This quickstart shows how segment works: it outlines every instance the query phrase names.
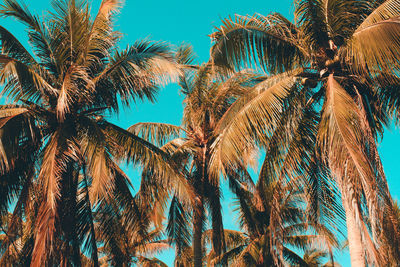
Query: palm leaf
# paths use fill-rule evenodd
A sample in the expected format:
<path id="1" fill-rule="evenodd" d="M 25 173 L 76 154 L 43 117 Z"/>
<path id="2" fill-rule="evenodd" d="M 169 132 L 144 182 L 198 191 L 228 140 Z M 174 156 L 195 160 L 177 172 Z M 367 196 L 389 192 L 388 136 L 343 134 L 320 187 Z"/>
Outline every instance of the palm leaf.
<path id="1" fill-rule="evenodd" d="M 15 107 L 17 108 L 9 108 L 1 109 L 0 112 L 0 128 L 2 128 L 7 122 L 15 117 L 25 113 L 29 111 L 25 108 L 19 107 Z"/>
<path id="2" fill-rule="evenodd" d="M 328 40 L 329 39 L 327 25 L 325 9 L 325 4 L 329 1 L 317 0 L 295 0 L 295 17 L 296 25 L 301 29 L 303 37 L 307 39 L 309 44 L 315 49 L 317 49 L 320 47 L 329 47 Z"/>
<path id="3" fill-rule="evenodd" d="M 212 62 L 219 66 L 234 68 L 240 68 L 243 64 L 247 64 L 253 57 L 257 61 L 268 71 L 272 73 L 280 72 L 293 69 L 302 65 L 303 61 L 306 61 L 304 52 L 297 42 L 295 36 L 292 32 L 296 32 L 295 26 L 279 14 L 272 14 L 265 17 L 261 16 L 246 17 L 236 16 L 234 20 L 230 18 L 223 21 L 223 25 L 214 33 L 211 36 L 214 43 L 211 52 L 211 58 Z"/>
<path id="4" fill-rule="evenodd" d="M 78 192 L 77 201 L 77 233 L 80 238 L 84 248 L 86 252 L 90 254 L 90 259 L 95 266 L 98 265 L 98 250 L 96 242 L 96 238 L 93 214 L 92 211 L 92 205 L 90 201 L 89 190 L 88 177 L 84 168 L 81 178 L 80 187 Z"/>
<path id="5" fill-rule="evenodd" d="M 328 162 L 333 174 L 336 178 L 340 189 L 348 206 L 365 192 L 369 208 L 371 212 L 372 220 L 376 219 L 379 200 L 379 194 L 373 185 L 376 183 L 374 170 L 372 168 L 368 157 L 362 149 L 364 145 L 367 141 L 363 141 L 365 137 L 358 125 L 362 125 L 360 115 L 360 111 L 351 97 L 339 83 L 335 79 L 331 74 L 328 79 L 327 88 L 327 100 L 323 109 L 324 110 L 318 135 L 321 149 L 326 152 Z M 370 256 L 376 261 L 379 257 L 376 252 L 374 247 L 368 242 L 369 252 Z M 355 210 L 356 214 L 346 214 L 346 217 L 353 216 L 354 218 L 360 216 L 360 211 L 358 207 Z M 364 222 L 356 221 L 360 226 L 360 230 L 363 229 Z M 369 234 L 363 230 L 366 240 L 370 239 Z"/>
<path id="6" fill-rule="evenodd" d="M 33 57 L 32 56 L 16 38 L 16 37 L 3 27 L 0 27 L 0 38 L 1 42 L 2 54 L 18 60 L 28 65 L 37 64 Z"/>
<path id="7" fill-rule="evenodd" d="M 111 15 L 116 12 L 121 8 L 123 1 L 119 0 L 103 0 L 101 3 L 100 8 L 98 14 L 99 15 L 103 16 L 108 19 L 110 15 Z"/>
<path id="8" fill-rule="evenodd" d="M 375 4 L 370 2 L 379 2 L 377 1 L 368 1 L 346 0 L 325 0 L 321 2 L 325 19 L 327 32 L 330 37 L 334 42 L 336 46 L 340 47 L 351 37 L 354 31 L 364 20 L 366 15 L 370 13 Z"/>
<path id="9" fill-rule="evenodd" d="M 151 258 L 151 259 L 143 257 L 140 257 L 139 259 L 138 266 L 145 267 L 167 267 L 167 264 L 166 264 L 160 260 L 156 258 Z"/>
<path id="10" fill-rule="evenodd" d="M 55 60 L 56 54 L 52 46 L 50 37 L 47 29 L 42 21 L 35 15 L 31 13 L 28 9 L 26 5 L 22 4 L 15 0 L 6 0 L 0 7 L 0 14 L 3 16 L 7 16 L 15 18 L 25 24 L 30 30 L 28 34 L 31 42 L 35 49 L 36 55 L 40 57 L 42 61 L 51 64 L 55 64 Z"/>
<path id="11" fill-rule="evenodd" d="M 38 224 L 31 265 L 36 266 L 40 266 L 52 251 L 48 248 L 53 248 L 54 236 L 56 229 L 57 203 L 60 197 L 60 182 L 63 172 L 65 172 L 68 160 L 64 154 L 67 150 L 61 133 L 57 132 L 52 138 L 46 147 L 41 170 L 39 174 L 39 178 L 42 182 L 46 198 L 41 205 L 37 224 Z"/>
<path id="12" fill-rule="evenodd" d="M 162 146 L 169 140 L 167 139 L 176 138 L 184 131 L 181 127 L 169 124 L 159 123 L 138 123 L 128 128 L 128 131 L 136 135 L 141 137 L 145 140 L 158 146 Z"/>
<path id="13" fill-rule="evenodd" d="M 50 96 L 55 94 L 55 89 L 40 75 L 40 71 L 36 68 L 28 66 L 21 62 L 9 57 L 5 55 L 0 55 L 0 81 L 4 86 L 2 94 L 7 94 L 8 97 L 12 98 L 16 101 L 23 100 L 27 100 L 46 99 Z M 44 94 L 47 93 L 48 95 Z"/>
<path id="14" fill-rule="evenodd" d="M 170 206 L 168 218 L 168 223 L 166 229 L 169 239 L 170 237 L 170 242 L 176 246 L 177 254 L 179 255 L 183 252 L 185 248 L 190 247 L 191 237 L 191 232 L 189 228 L 190 224 L 190 215 L 183 205 L 179 201 L 176 197 L 173 197 Z"/>
<path id="15" fill-rule="evenodd" d="M 152 101 L 154 100 L 155 86 L 168 81 L 170 79 L 177 79 L 180 72 L 176 64 L 172 60 L 172 56 L 167 45 L 160 43 L 154 43 L 146 41 L 136 43 L 125 50 L 111 57 L 109 65 L 92 80 L 96 84 L 107 81 L 112 82 L 115 89 L 115 93 L 119 94 L 127 105 L 130 98 L 134 100 L 134 96 L 142 99 L 146 97 Z"/>
<path id="16" fill-rule="evenodd" d="M 288 76 L 270 87 L 263 87 L 262 83 L 254 89 L 260 93 L 251 98 L 250 101 L 245 101 L 246 104 L 240 106 L 238 110 L 234 112 L 235 115 L 230 120 L 221 120 L 220 127 L 223 131 L 214 144 L 214 152 L 211 161 L 211 172 L 214 173 L 224 172 L 224 168 L 235 168 L 236 163 L 243 161 L 242 152 L 248 150 L 253 146 L 249 143 L 253 136 L 261 140 L 272 133 L 280 117 L 283 107 L 283 100 L 288 96 L 295 85 L 296 81 L 295 76 Z"/>
<path id="17" fill-rule="evenodd" d="M 120 128 L 112 124 L 103 121 L 101 126 L 104 130 L 108 139 L 114 144 L 119 144 L 120 149 L 113 152 L 113 156 L 120 159 L 124 159 L 135 164 L 142 164 L 142 166 L 146 166 L 146 169 L 154 171 L 152 172 L 153 177 L 157 177 L 167 185 L 167 188 L 175 188 L 175 192 L 182 202 L 192 201 L 193 189 L 188 184 L 181 172 L 180 174 L 181 168 L 171 158 L 166 152 L 161 149 L 130 132 Z"/>
<path id="18" fill-rule="evenodd" d="M 398 53 L 399 41 L 398 43 L 400 22 L 398 18 L 400 15 L 400 2 L 396 0 L 390 0 L 383 3 L 372 12 L 359 26 L 354 32 L 346 47 L 343 52 L 350 64 L 350 66 L 354 71 L 364 73 L 371 72 L 372 76 L 378 73 L 394 73 L 399 68 Z"/>

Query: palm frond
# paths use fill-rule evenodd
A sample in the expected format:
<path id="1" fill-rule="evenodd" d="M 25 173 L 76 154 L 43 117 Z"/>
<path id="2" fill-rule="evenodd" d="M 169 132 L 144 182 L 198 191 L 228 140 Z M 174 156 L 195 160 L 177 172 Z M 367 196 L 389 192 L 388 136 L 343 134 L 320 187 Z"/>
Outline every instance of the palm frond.
<path id="1" fill-rule="evenodd" d="M 182 64 L 184 68 L 192 64 L 195 59 L 195 54 L 191 45 L 181 44 L 178 48 L 175 55 L 176 61 L 178 64 Z"/>
<path id="2" fill-rule="evenodd" d="M 242 232 L 234 230 L 224 229 L 224 232 L 225 240 L 227 244 L 227 249 L 229 250 L 239 246 L 247 244 L 248 240 L 248 237 Z M 208 244 L 211 240 L 211 236 L 212 232 L 211 230 L 205 230 L 203 234 L 206 241 Z"/>
<path id="3" fill-rule="evenodd" d="M 161 43 L 155 43 L 147 41 L 141 41 L 134 44 L 124 51 L 115 53 L 115 55 L 111 57 L 110 62 L 106 68 L 94 78 L 94 83 L 98 84 L 111 82 L 114 94 L 118 94 L 123 100 L 126 105 L 131 100 L 135 100 L 136 96 L 140 99 L 147 98 L 153 102 L 156 91 L 156 86 L 165 83 L 171 79 L 176 80 L 180 72 L 179 68 L 173 61 L 172 55 L 169 51 L 169 47 L 165 44 Z"/>
<path id="4" fill-rule="evenodd" d="M 1 54 L 9 56 L 10 58 L 14 58 L 23 63 L 28 65 L 37 64 L 33 57 L 32 56 L 17 39 L 16 37 L 3 27 L 0 27 L 0 32 L 1 50 Z"/>
<path id="5" fill-rule="evenodd" d="M 137 252 L 141 254 L 142 255 L 153 255 L 164 251 L 171 248 L 171 246 L 166 242 L 158 241 L 154 241 L 152 242 L 148 242 L 145 244 L 137 248 Z"/>
<path id="6" fill-rule="evenodd" d="M 211 172 L 214 173 L 224 172 L 224 168 L 235 168 L 235 163 L 243 161 L 243 151 L 250 150 L 253 145 L 248 141 L 254 138 L 261 140 L 272 133 L 280 117 L 280 114 L 283 110 L 283 101 L 290 93 L 295 88 L 296 80 L 294 76 L 289 75 L 270 87 L 264 87 L 262 83 L 255 87 L 256 96 L 251 98 L 249 102 L 245 100 L 245 104 L 240 105 L 238 109 L 234 111 L 232 118 L 228 120 L 222 120 L 220 127 L 224 129 L 214 144 L 214 152 L 211 161 Z"/>
<path id="7" fill-rule="evenodd" d="M 321 47 L 329 47 L 328 41 L 329 39 L 327 26 L 325 9 L 325 5 L 328 1 L 318 0 L 296 0 L 294 6 L 295 4 L 295 16 L 296 26 L 300 28 L 304 37 L 313 48 L 313 49 L 317 49 Z"/>
<path id="8" fill-rule="evenodd" d="M 335 79 L 333 75 L 330 75 L 327 83 L 327 100 L 325 104 L 319 131 L 319 140 L 321 151 L 326 151 L 324 154 L 341 190 L 342 196 L 344 195 L 348 205 L 360 197 L 365 193 L 371 213 L 370 215 L 372 220 L 376 220 L 379 197 L 379 193 L 373 185 L 376 184 L 375 173 L 371 166 L 370 161 L 363 148 L 366 141 L 360 127 L 362 124 L 359 109 L 352 98 L 340 84 Z M 369 246 L 369 254 L 376 261 L 379 257 L 376 252 L 374 246 Z M 346 217 L 360 218 L 359 208 L 355 209 L 356 214 L 346 214 Z M 364 222 L 360 220 L 356 221 L 360 226 L 360 230 L 363 229 Z M 364 232 L 365 238 L 370 238 L 368 233 Z"/>
<path id="9" fill-rule="evenodd" d="M 38 17 L 34 15 L 30 12 L 25 4 L 22 4 L 15 0 L 5 0 L 1 6 L 0 4 L 0 10 L 1 15 L 13 17 L 19 20 L 27 25 L 33 29 L 34 29 L 38 28 L 40 23 Z"/>
<path id="10" fill-rule="evenodd" d="M 50 96 L 55 94 L 55 90 L 41 75 L 37 68 L 30 67 L 21 62 L 9 57 L 5 55 L 0 55 L 0 81 L 4 86 L 2 93 L 13 99 L 14 101 L 25 100 L 35 100 L 39 99 L 41 100 L 46 99 Z"/>
<path id="11" fill-rule="evenodd" d="M 297 254 L 293 251 L 288 248 L 284 247 L 283 253 L 284 255 L 285 260 L 290 263 L 293 264 L 300 266 L 308 266 L 308 264 Z"/>
<path id="12" fill-rule="evenodd" d="M 365 18 L 371 11 L 375 7 L 375 3 L 380 1 L 368 1 L 346 0 L 325 0 L 321 1 L 324 15 L 325 17 L 327 31 L 328 35 L 337 47 L 343 46 L 352 35 L 355 29 L 362 23 Z"/>
<path id="13" fill-rule="evenodd" d="M 252 17 L 246 17 L 236 16 L 235 19 L 230 18 L 223 21 L 223 25 L 216 32 L 211 35 L 212 40 L 214 43 L 211 52 L 211 59 L 214 64 L 231 68 L 240 68 L 248 63 L 253 58 L 260 63 L 263 68 L 272 73 L 280 72 L 290 70 L 301 66 L 306 60 L 304 51 L 298 43 L 296 39 L 296 27 L 281 15 L 275 13 L 265 17 L 260 15 L 256 15 Z"/>
<path id="14" fill-rule="evenodd" d="M 1 109 L 0 112 L 0 128 L 2 128 L 7 122 L 15 117 L 25 113 L 29 111 L 25 108 L 21 107 L 16 107 L 14 108 L 9 108 Z"/>
<path id="15" fill-rule="evenodd" d="M 30 12 L 25 4 L 21 4 L 19 1 L 11 0 L 6 0 L 0 7 L 0 15 L 5 16 L 12 17 L 22 22 L 28 27 L 29 31 L 28 35 L 31 43 L 35 50 L 35 54 L 40 57 L 43 62 L 48 63 L 52 65 L 55 64 L 56 53 L 52 44 L 50 35 L 47 28 L 43 22 L 35 15 Z"/>
<path id="16" fill-rule="evenodd" d="M 358 73 L 369 73 L 373 76 L 380 73 L 389 74 L 395 73 L 399 68 L 398 52 L 399 42 L 398 43 L 400 22 L 398 18 L 400 15 L 400 2 L 396 0 L 391 0 L 383 3 L 372 12 L 359 26 L 354 32 L 343 52 L 346 60 L 350 66 L 351 69 Z"/>
<path id="17" fill-rule="evenodd" d="M 205 194 L 207 197 L 207 203 L 210 211 L 212 231 L 211 238 L 212 249 L 216 256 L 220 255 L 226 251 L 226 244 L 224 231 L 223 220 L 222 207 L 221 202 L 222 194 L 219 183 L 216 184 L 212 182 L 206 184 L 206 190 Z M 213 181 L 218 180 L 214 178 Z"/>
<path id="18" fill-rule="evenodd" d="M 112 14 L 118 12 L 121 7 L 122 7 L 123 1 L 119 0 L 103 0 L 101 3 L 100 8 L 98 14 L 99 15 L 103 16 L 108 19 Z"/>
<path id="19" fill-rule="evenodd" d="M 183 131 L 184 131 L 181 127 L 169 124 L 161 123 L 138 123 L 133 125 L 128 128 L 128 131 L 138 136 L 139 136 L 145 140 L 158 146 L 163 146 L 169 139 L 174 138 L 178 138 Z"/>
<path id="20" fill-rule="evenodd" d="M 145 267 L 167 267 L 167 264 L 166 264 L 160 260 L 156 258 L 151 258 L 151 259 L 143 257 L 140 257 L 138 262 L 138 266 Z"/>
<path id="21" fill-rule="evenodd" d="M 118 144 L 119 148 L 113 154 L 113 156 L 119 159 L 124 159 L 135 164 L 140 164 L 146 167 L 147 170 L 152 170 L 152 177 L 157 177 L 169 188 L 175 188 L 175 192 L 182 202 L 191 201 L 193 194 L 193 189 L 188 184 L 185 178 L 180 171 L 182 170 L 165 151 L 126 130 L 120 128 L 115 125 L 103 121 L 101 123 L 106 135 L 114 144 Z"/>
<path id="22" fill-rule="evenodd" d="M 183 205 L 179 201 L 176 197 L 173 197 L 170 206 L 168 218 L 168 223 L 166 229 L 169 239 L 170 237 L 170 242 L 176 246 L 177 254 L 178 256 L 184 252 L 185 248 L 190 247 L 191 240 L 190 221 L 191 218 L 190 215 Z"/>
<path id="23" fill-rule="evenodd" d="M 81 179 L 77 199 L 77 233 L 80 238 L 84 248 L 86 252 L 90 255 L 90 259 L 87 260 L 91 261 L 94 265 L 98 264 L 98 248 L 96 242 L 96 236 L 94 222 L 94 218 L 92 210 L 92 205 L 90 201 L 89 190 L 89 186 L 87 174 L 85 168 L 81 177 Z"/>

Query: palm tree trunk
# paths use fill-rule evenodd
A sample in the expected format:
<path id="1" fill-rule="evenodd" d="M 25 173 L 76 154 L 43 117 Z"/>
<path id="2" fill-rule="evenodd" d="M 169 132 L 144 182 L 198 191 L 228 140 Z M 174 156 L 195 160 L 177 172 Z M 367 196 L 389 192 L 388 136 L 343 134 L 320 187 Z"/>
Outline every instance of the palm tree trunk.
<path id="1" fill-rule="evenodd" d="M 194 263 L 194 267 L 201 267 L 202 265 L 202 233 L 203 229 L 204 213 L 204 208 L 203 199 L 202 195 L 199 199 L 194 211 L 193 228 L 193 249 Z"/>
<path id="2" fill-rule="evenodd" d="M 91 207 L 92 207 L 89 196 L 89 186 L 88 186 L 86 170 L 84 167 L 83 169 L 84 177 L 83 175 L 84 181 L 85 191 L 86 209 L 87 209 L 90 220 L 90 230 L 91 236 L 92 238 L 90 239 L 92 252 L 91 254 L 91 258 L 93 262 L 93 267 L 97 267 L 99 266 L 98 257 L 98 251 L 96 242 L 96 238 L 93 220 L 92 210 Z"/>
<path id="3" fill-rule="evenodd" d="M 194 187 L 197 192 L 197 198 L 194 209 L 193 228 L 193 247 L 194 267 L 202 267 L 202 237 L 204 217 L 204 203 L 205 183 L 208 179 L 207 174 L 207 148 L 205 144 L 202 149 L 202 154 L 199 158 L 200 160 L 197 165 L 199 170 L 199 174 L 200 174 L 194 182 Z"/>
<path id="4" fill-rule="evenodd" d="M 347 226 L 348 238 L 349 249 L 351 261 L 351 266 L 356 267 L 365 267 L 364 247 L 362 241 L 361 233 L 360 228 L 357 224 L 356 219 L 354 207 L 350 197 L 349 198 L 350 193 L 348 189 L 342 190 L 342 200 L 346 215 L 346 222 Z"/>
<path id="5" fill-rule="evenodd" d="M 225 242 L 223 224 L 222 213 L 222 209 L 220 197 L 220 193 L 219 184 L 215 185 L 211 183 L 208 183 L 209 192 L 209 197 L 211 205 L 210 204 L 212 223 L 212 246 L 215 253 L 215 256 L 219 256 L 226 251 L 226 246 Z M 221 263 L 225 266 L 227 264 Z"/>
<path id="6" fill-rule="evenodd" d="M 77 199 L 76 199 L 78 187 L 78 179 L 79 173 L 76 169 L 75 170 L 76 166 L 74 162 L 70 162 L 67 166 L 66 172 L 61 183 L 61 195 L 62 197 L 59 204 L 60 210 L 60 222 L 63 234 L 65 235 L 65 241 L 70 249 L 68 249 L 68 253 L 72 253 L 65 260 L 66 267 L 70 263 L 74 266 L 81 266 L 80 253 L 80 246 L 77 231 L 78 231 L 76 222 L 77 220 Z"/>

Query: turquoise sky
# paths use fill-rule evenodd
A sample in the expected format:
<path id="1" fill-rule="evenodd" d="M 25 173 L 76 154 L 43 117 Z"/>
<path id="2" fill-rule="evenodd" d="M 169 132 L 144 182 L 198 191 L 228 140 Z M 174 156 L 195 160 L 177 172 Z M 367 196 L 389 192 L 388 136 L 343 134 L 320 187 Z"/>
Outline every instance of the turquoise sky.
<path id="1" fill-rule="evenodd" d="M 151 0 L 143 1 L 127 0 L 116 23 L 117 29 L 123 33 L 124 37 L 120 45 L 122 49 L 136 40 L 147 38 L 151 40 L 164 41 L 177 46 L 183 42 L 192 44 L 200 62 L 208 61 L 210 42 L 208 35 L 213 32 L 214 27 L 219 26 L 222 19 L 235 14 L 243 15 L 256 13 L 265 14 L 272 12 L 279 12 L 291 19 L 293 11 L 292 1 L 286 0 L 267 1 L 255 0 L 232 0 L 228 1 L 216 0 L 204 0 L 200 1 L 176 0 L 165 1 L 161 0 Z M 163 122 L 175 124 L 179 124 L 182 113 L 182 96 L 178 94 L 178 87 L 175 83 L 162 88 L 156 104 L 140 103 L 123 112 L 117 117 L 110 118 L 119 125 L 126 128 L 137 122 Z M 398 170 L 400 170 L 397 154 L 400 147 L 400 136 L 397 129 L 390 129 L 385 132 L 383 140 L 379 145 L 379 149 L 391 191 L 396 200 L 400 194 L 399 187 L 400 183 Z M 230 204 L 231 200 L 229 193 L 225 188 L 224 193 L 224 225 L 227 229 L 236 227 Z M 0 19 L 0 23 L 18 37 L 27 45 L 26 33 L 23 26 L 11 20 Z M 25 0 L 29 7 L 40 15 L 49 7 L 50 0 Z M 174 251 L 170 250 L 159 256 L 170 266 L 173 266 Z M 126 171 L 137 187 L 140 177 L 138 171 L 128 167 Z M 343 254 L 337 254 L 337 261 L 343 266 L 350 266 L 347 253 Z M 101 1 L 95 0 L 92 5 L 92 11 L 96 11 Z"/>

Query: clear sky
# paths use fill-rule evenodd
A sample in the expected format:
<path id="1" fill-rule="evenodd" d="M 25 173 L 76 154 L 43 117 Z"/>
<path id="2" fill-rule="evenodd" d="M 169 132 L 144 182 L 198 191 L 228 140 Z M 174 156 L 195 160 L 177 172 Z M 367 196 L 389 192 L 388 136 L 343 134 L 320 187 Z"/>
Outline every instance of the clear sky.
<path id="1" fill-rule="evenodd" d="M 221 25 L 221 19 L 238 14 L 242 15 L 258 13 L 266 15 L 271 12 L 279 12 L 291 19 L 293 11 L 292 0 L 277 0 L 273 1 L 263 0 L 203 0 L 199 1 L 179 0 L 149 0 L 145 1 L 133 0 L 127 0 L 116 23 L 118 30 L 123 33 L 124 37 L 120 45 L 122 49 L 136 40 L 147 38 L 158 41 L 164 41 L 177 46 L 183 42 L 192 44 L 200 62 L 208 61 L 210 45 L 209 34 L 213 32 L 214 27 Z M 183 98 L 178 92 L 179 87 L 175 84 L 171 84 L 162 89 L 155 104 L 139 103 L 124 111 L 117 117 L 111 119 L 122 127 L 126 128 L 137 122 L 161 122 L 179 124 L 182 113 L 182 102 Z M 391 129 L 386 131 L 383 140 L 379 145 L 379 149 L 391 191 L 396 200 L 400 194 L 400 180 L 398 154 L 400 143 L 398 129 Z M 23 26 L 11 20 L 0 19 L 0 23 L 18 37 L 27 45 L 26 33 Z M 230 195 L 225 188 L 224 209 L 224 227 L 229 228 L 237 227 L 230 206 Z M 50 0 L 25 0 L 29 7 L 40 15 L 49 7 Z M 129 166 L 126 170 L 133 182 L 138 187 L 140 175 L 138 171 Z M 171 267 L 173 262 L 174 252 L 171 250 L 159 256 Z M 338 254 L 336 259 L 343 266 L 350 266 L 347 252 L 343 255 Z M 92 11 L 96 12 L 101 0 L 92 0 Z"/>

